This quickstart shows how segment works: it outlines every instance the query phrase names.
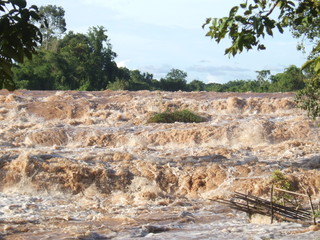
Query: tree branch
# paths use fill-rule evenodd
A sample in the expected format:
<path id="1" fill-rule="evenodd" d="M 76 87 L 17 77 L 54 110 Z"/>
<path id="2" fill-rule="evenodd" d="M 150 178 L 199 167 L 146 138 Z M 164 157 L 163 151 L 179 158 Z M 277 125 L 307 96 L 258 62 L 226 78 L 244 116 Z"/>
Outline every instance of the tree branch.
<path id="1" fill-rule="evenodd" d="M 278 4 L 281 0 L 277 0 L 277 1 L 272 7 L 269 11 L 265 16 L 266 17 L 268 17 L 271 13 L 272 15 L 272 13 Z"/>

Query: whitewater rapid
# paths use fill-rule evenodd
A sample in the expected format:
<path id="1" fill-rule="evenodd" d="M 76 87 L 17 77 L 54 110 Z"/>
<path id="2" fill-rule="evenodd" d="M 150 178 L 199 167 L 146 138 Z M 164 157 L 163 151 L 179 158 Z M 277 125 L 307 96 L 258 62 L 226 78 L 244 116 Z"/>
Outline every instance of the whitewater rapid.
<path id="1" fill-rule="evenodd" d="M 306 117 L 306 113 L 295 107 L 293 93 L 260 94 L 248 93 L 220 93 L 206 92 L 190 93 L 108 91 L 96 92 L 61 91 L 20 91 L 10 92 L 1 90 L 0 98 L 0 239 L 217 239 L 320 239 L 320 232 L 295 223 L 251 224 L 247 215 L 214 202 L 218 197 L 229 198 L 235 190 L 263 197 L 269 195 L 272 172 L 279 169 L 289 178 L 308 188 L 315 204 L 319 204 L 320 194 L 320 131 L 316 123 Z M 189 109 L 205 118 L 207 122 L 199 123 L 147 124 L 147 118 L 157 111 Z"/>

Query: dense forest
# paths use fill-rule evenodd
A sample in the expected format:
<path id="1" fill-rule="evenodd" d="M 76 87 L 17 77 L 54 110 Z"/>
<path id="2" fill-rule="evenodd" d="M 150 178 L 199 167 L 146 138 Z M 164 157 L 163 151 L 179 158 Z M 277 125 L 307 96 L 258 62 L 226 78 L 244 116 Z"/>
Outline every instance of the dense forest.
<path id="1" fill-rule="evenodd" d="M 66 32 L 66 22 L 64 16 L 65 12 L 63 8 L 54 5 L 49 5 L 40 7 L 40 12 L 48 21 L 46 25 L 39 26 L 43 37 L 43 41 L 36 54 L 33 55 L 32 60 L 26 59 L 23 63 L 15 64 L 12 70 L 13 74 L 13 78 L 18 88 L 22 89 L 39 90 L 85 90 L 89 91 L 109 89 L 114 90 L 153 90 L 176 91 L 180 90 L 185 91 L 213 91 L 224 92 L 235 91 L 246 92 L 250 91 L 255 92 L 275 92 L 295 91 L 304 88 L 304 80 L 307 76 L 304 75 L 300 68 L 292 65 L 283 70 L 285 71 L 274 75 L 268 70 L 256 71 L 257 75 L 256 79 L 244 80 L 235 80 L 224 84 L 212 83 L 207 84 L 198 79 L 187 83 L 187 73 L 178 69 L 171 69 L 164 78 L 158 80 L 154 78 L 152 74 L 117 66 L 115 59 L 117 55 L 113 50 L 106 30 L 103 26 L 91 27 L 86 34 L 80 33 L 75 33 L 72 31 Z"/>

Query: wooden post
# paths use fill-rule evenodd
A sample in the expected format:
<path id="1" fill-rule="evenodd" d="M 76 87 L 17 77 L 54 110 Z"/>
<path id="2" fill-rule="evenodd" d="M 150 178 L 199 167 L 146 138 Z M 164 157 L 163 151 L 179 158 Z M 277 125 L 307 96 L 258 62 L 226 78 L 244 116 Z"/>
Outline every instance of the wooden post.
<path id="1" fill-rule="evenodd" d="M 274 215 L 273 204 L 273 191 L 274 185 L 272 184 L 271 188 L 270 199 L 271 213 L 271 225 L 273 222 Z"/>
<path id="2" fill-rule="evenodd" d="M 306 191 L 306 192 L 308 196 L 309 201 L 312 212 L 313 218 L 313 222 L 315 226 L 316 224 L 316 220 L 315 213 L 313 205 L 311 198 L 311 197 L 308 191 Z"/>
<path id="3" fill-rule="evenodd" d="M 286 190 L 274 187 L 275 190 L 288 193 L 295 195 L 302 196 L 306 197 L 307 195 L 306 194 L 302 194 L 291 191 Z M 306 191 L 304 187 L 302 187 L 305 191 Z"/>
<path id="4" fill-rule="evenodd" d="M 316 220 L 315 213 L 311 197 L 308 190 L 302 186 L 301 182 L 300 185 L 304 190 L 306 194 L 308 197 L 309 202 L 313 217 L 312 215 L 312 219 L 315 226 L 316 224 Z"/>

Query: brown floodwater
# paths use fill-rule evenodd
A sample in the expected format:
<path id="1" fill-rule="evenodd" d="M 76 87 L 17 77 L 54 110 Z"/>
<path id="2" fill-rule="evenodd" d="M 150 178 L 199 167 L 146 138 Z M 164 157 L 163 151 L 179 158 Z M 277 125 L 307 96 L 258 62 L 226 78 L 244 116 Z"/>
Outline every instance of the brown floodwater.
<path id="1" fill-rule="evenodd" d="M 140 91 L 136 92 L 120 91 L 83 92 L 75 91 L 33 91 L 21 90 L 13 92 L 0 90 L 0 239 L 150 239 L 320 239 L 320 233 L 298 223 L 252 224 L 244 213 L 233 210 L 214 201 L 222 197 L 228 199 L 237 191 L 263 197 L 269 197 L 272 172 L 279 169 L 289 178 L 309 190 L 316 207 L 320 199 L 320 131 L 316 123 L 307 118 L 305 112 L 295 107 L 294 93 L 270 93 L 158 92 Z M 193 123 L 149 124 L 146 120 L 156 112 L 188 109 L 204 117 L 207 122 Z"/>

